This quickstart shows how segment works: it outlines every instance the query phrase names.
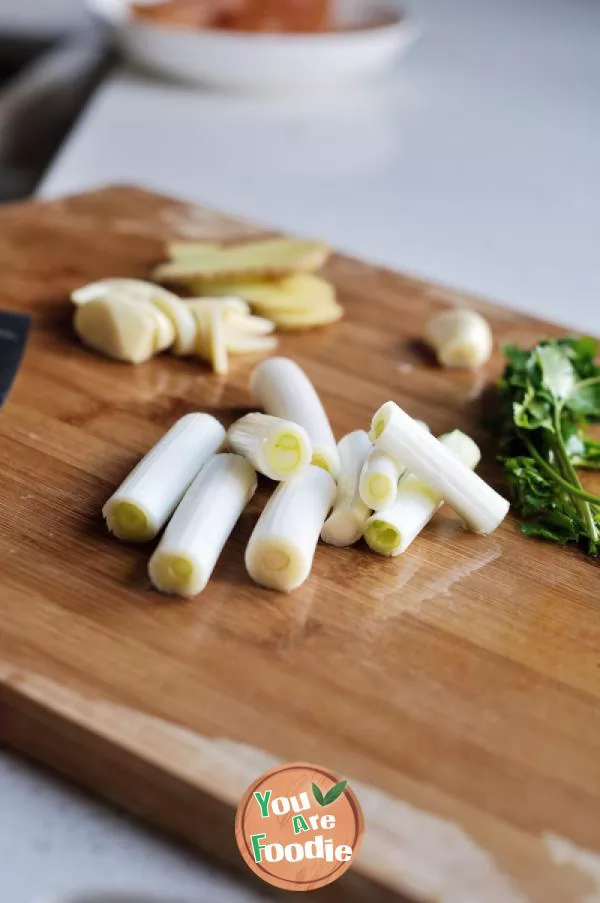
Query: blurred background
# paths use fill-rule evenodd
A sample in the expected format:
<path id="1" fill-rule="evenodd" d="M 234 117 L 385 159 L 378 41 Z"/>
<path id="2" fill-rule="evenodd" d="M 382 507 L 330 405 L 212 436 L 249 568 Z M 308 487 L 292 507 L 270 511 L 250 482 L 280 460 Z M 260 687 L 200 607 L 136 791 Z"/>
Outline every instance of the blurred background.
<path id="1" fill-rule="evenodd" d="M 325 64 L 309 51 L 294 64 L 307 90 L 279 91 L 277 82 L 291 77 L 292 66 L 277 60 L 275 51 L 229 50 L 197 28 L 186 39 L 169 28 L 128 30 L 118 20 L 127 0 L 0 0 L 0 198 L 5 201 L 36 192 L 47 197 L 112 182 L 135 182 L 277 227 L 325 238 L 342 249 L 450 285 L 461 287 L 584 330 L 594 330 L 600 287 L 595 238 L 600 230 L 598 163 L 600 147 L 600 2 L 591 0 L 335 0 L 345 9 L 405 8 L 405 21 L 391 41 L 365 45 L 342 60 L 338 46 L 329 44 Z M 351 71 L 348 83 L 339 86 L 330 60 Z M 221 90 L 207 90 L 192 82 L 209 73 Z M 270 10 L 284 8 L 287 0 L 270 0 Z M 127 51 L 119 62 L 114 47 L 119 42 Z M 222 90 L 231 81 L 237 90 Z"/>
<path id="2" fill-rule="evenodd" d="M 600 333 L 600 271 L 597 248 L 600 231 L 600 2 L 596 0 L 405 0 L 407 33 L 376 49 L 362 45 L 338 63 L 356 76 L 331 91 L 326 69 L 321 84 L 292 92 L 255 90 L 250 83 L 259 76 L 274 83 L 290 73 L 291 62 L 281 67 L 272 44 L 258 63 L 252 49 L 231 54 L 213 41 L 176 50 L 168 34 L 157 43 L 144 37 L 134 47 L 112 16 L 119 2 L 97 0 L 95 18 L 82 0 L 0 0 L 0 203 L 32 196 L 49 197 L 110 183 L 135 182 L 273 226 L 325 239 L 340 248 L 444 284 L 466 289 L 582 330 Z M 205 862 L 0 749 L 0 899 L 9 903 L 104 903 L 103 892 L 130 890 L 167 900 L 249 901 L 258 898 Z M 209 64 L 216 80 L 237 80 L 237 91 L 212 90 L 167 72 L 176 63 L 193 69 Z M 315 75 L 309 49 L 295 73 Z M 365 1 L 367 13 L 379 5 Z M 120 56 L 117 43 L 129 46 Z M 452 302 L 452 291 L 439 289 Z"/>

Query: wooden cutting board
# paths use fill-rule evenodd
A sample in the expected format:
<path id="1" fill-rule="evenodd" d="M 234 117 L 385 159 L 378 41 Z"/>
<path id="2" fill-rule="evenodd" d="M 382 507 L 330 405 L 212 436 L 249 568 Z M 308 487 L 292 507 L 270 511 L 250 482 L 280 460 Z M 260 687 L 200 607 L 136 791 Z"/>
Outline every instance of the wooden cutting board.
<path id="1" fill-rule="evenodd" d="M 5 208 L 0 214 L 1 307 L 33 311 L 34 327 L 19 379 L 0 417 L 0 738 L 215 855 L 244 869 L 234 844 L 233 812 L 250 780 L 277 761 L 305 760 L 329 767 L 350 779 L 365 812 L 366 836 L 358 865 L 328 893 L 340 900 L 421 899 L 455 903 L 591 903 L 600 897 L 600 768 L 600 583 L 598 566 L 583 555 L 522 538 L 512 517 L 491 538 L 465 533 L 449 515 L 440 516 L 401 559 L 385 560 L 358 549 L 319 548 L 310 581 L 289 598 L 254 587 L 244 572 L 242 552 L 265 496 L 263 489 L 238 525 L 206 593 L 188 604 L 152 593 L 145 573 L 149 550 L 121 544 L 108 536 L 99 513 L 103 502 L 139 458 L 179 416 L 191 410 L 208 410 L 228 423 L 251 405 L 246 383 L 255 359 L 237 357 L 228 378 L 213 377 L 199 362 L 165 356 L 135 368 L 105 360 L 81 348 L 72 331 L 68 291 L 83 282 L 110 275 L 144 276 L 162 256 L 162 240 L 173 237 L 215 239 L 245 236 L 257 231 L 230 219 L 133 188 L 114 188 L 65 200 Z M 427 316 L 451 303 L 470 303 L 490 316 L 498 345 L 509 339 L 527 346 L 560 330 L 539 321 L 339 255 L 327 266 L 348 316 L 335 327 L 282 338 L 281 353 L 294 357 L 316 383 L 338 435 L 366 425 L 374 409 L 391 396 L 439 433 L 457 426 L 477 436 L 487 450 L 483 474 L 497 480 L 492 450 L 477 427 L 487 388 L 501 370 L 499 354 L 484 373 L 443 373 L 418 343 Z"/>

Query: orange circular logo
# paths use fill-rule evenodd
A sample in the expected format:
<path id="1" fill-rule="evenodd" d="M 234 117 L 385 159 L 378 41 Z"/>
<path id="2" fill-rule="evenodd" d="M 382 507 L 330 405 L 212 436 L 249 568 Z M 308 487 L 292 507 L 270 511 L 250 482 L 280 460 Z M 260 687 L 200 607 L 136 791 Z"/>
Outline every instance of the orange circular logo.
<path id="1" fill-rule="evenodd" d="M 237 844 L 246 863 L 254 873 L 273 886 L 293 891 L 310 891 L 327 885 L 341 877 L 355 860 L 364 834 L 363 816 L 357 799 L 346 780 L 322 767 L 306 763 L 292 763 L 274 768 L 261 775 L 246 791 L 237 810 L 235 827 Z"/>

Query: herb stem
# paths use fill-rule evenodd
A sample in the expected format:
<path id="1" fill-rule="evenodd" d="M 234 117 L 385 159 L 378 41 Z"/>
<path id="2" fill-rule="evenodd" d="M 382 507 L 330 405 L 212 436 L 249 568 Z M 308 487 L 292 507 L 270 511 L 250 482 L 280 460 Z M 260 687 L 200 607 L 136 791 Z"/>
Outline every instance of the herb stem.
<path id="1" fill-rule="evenodd" d="M 563 478 L 559 472 L 546 461 L 527 437 L 520 432 L 521 438 L 526 446 L 530 454 L 540 466 L 551 478 L 555 480 L 572 495 L 585 500 L 594 505 L 600 505 L 600 497 L 587 492 Z"/>
<path id="2" fill-rule="evenodd" d="M 570 397 L 576 392 L 580 390 L 581 388 L 600 383 L 600 376 L 595 376 L 587 378 L 576 383 L 571 393 Z M 567 398 L 565 401 L 569 400 Z"/>
<path id="3" fill-rule="evenodd" d="M 562 431 L 561 414 L 561 409 L 556 407 L 553 414 L 554 426 L 556 437 L 556 445 L 559 461 L 562 466 L 563 472 L 570 482 L 581 491 L 583 491 L 583 487 L 571 462 L 565 447 L 564 439 Z M 586 526 L 589 538 L 595 544 L 598 540 L 599 536 L 595 521 L 594 515 L 590 506 L 590 501 L 578 497 L 576 502 Z"/>

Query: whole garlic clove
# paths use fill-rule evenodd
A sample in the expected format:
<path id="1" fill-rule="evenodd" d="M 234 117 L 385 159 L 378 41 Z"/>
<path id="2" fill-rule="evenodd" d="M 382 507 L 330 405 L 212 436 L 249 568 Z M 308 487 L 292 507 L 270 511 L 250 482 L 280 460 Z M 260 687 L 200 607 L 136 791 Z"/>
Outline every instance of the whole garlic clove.
<path id="1" fill-rule="evenodd" d="M 464 308 L 456 308 L 436 315 L 427 322 L 424 338 L 434 351 L 441 366 L 449 368 L 476 368 L 484 365 L 490 358 L 493 348 L 493 336 L 488 321 L 476 311 Z"/>

